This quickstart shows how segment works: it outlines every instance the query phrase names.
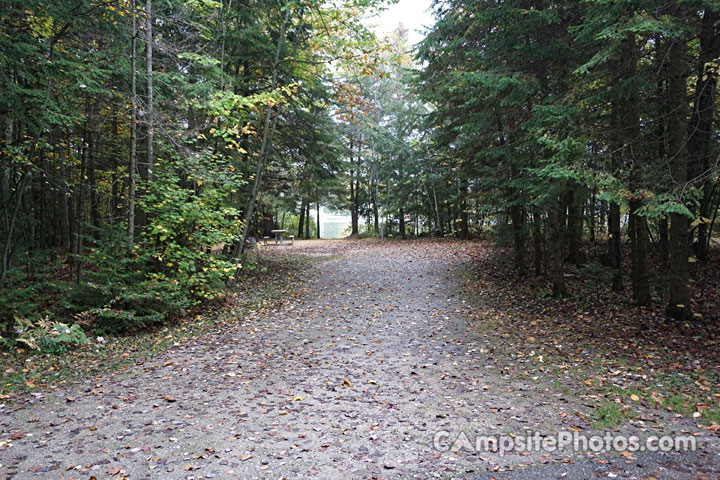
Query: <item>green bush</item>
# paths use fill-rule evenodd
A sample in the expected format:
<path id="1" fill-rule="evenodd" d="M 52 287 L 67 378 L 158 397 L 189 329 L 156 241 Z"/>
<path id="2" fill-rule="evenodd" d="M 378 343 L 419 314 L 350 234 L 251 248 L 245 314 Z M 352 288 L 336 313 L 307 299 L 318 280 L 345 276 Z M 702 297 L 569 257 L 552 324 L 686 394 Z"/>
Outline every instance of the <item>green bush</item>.
<path id="1" fill-rule="evenodd" d="M 243 224 L 238 210 L 228 203 L 240 180 L 209 173 L 213 171 L 210 166 L 167 163 L 159 162 L 148 192 L 137 204 L 146 214 L 147 224 L 130 253 L 127 248 L 127 237 L 123 230 L 108 228 L 98 233 L 95 246 L 85 259 L 87 263 L 85 279 L 69 300 L 73 312 L 93 312 L 95 329 L 105 333 L 119 333 L 139 330 L 162 322 L 169 316 L 179 313 L 203 300 L 212 299 L 225 294 L 226 284 L 240 266 L 232 259 L 210 253 L 211 246 L 218 244 L 232 245 L 240 236 Z"/>

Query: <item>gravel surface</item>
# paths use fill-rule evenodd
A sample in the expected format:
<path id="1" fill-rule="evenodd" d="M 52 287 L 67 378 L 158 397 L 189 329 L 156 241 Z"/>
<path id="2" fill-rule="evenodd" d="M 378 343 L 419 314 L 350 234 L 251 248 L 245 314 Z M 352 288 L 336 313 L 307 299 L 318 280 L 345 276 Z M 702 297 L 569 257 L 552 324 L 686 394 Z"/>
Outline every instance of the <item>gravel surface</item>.
<path id="1" fill-rule="evenodd" d="M 60 392 L 48 393 L 23 406 L 4 409 L 0 422 L 0 479 L 69 478 L 247 479 L 258 478 L 570 478 L 720 478 L 718 439 L 678 419 L 622 426 L 618 432 L 644 437 L 685 432 L 698 435 L 700 449 L 695 453 L 637 454 L 554 452 L 505 452 L 440 451 L 433 446 L 434 435 L 443 431 L 453 438 L 464 431 L 471 440 L 476 434 L 524 436 L 534 431 L 548 437 L 561 430 L 595 435 L 585 413 L 589 408 L 571 393 L 556 391 L 548 380 L 518 379 L 506 374 L 492 350 L 492 336 L 480 332 L 470 314 L 475 306 L 462 293 L 469 269 L 471 243 L 430 241 L 377 243 L 373 242 L 304 242 L 270 251 L 330 257 L 318 264 L 316 277 L 268 317 L 251 316 L 225 332 L 203 337 L 121 373 L 87 380 Z"/>

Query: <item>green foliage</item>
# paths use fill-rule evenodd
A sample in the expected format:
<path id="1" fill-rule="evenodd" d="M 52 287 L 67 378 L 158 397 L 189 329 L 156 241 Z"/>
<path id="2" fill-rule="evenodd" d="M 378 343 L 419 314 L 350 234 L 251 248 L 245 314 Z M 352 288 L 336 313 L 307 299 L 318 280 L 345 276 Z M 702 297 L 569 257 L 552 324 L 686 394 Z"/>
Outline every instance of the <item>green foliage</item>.
<path id="1" fill-rule="evenodd" d="M 43 282 L 27 282 L 25 277 L 19 269 L 14 269 L 8 273 L 13 286 L 8 286 L 0 290 L 0 330 L 10 331 L 12 329 L 14 318 L 31 318 L 39 316 L 38 307 L 38 299 L 42 290 Z"/>
<path id="2" fill-rule="evenodd" d="M 46 318 L 33 322 L 26 319 L 16 318 L 16 326 L 18 335 L 15 341 L 28 347 L 33 350 L 51 354 L 59 354 L 67 352 L 68 348 L 86 343 L 88 339 L 80 326 L 76 324 L 70 325 L 58 322 L 53 322 Z"/>
<path id="3" fill-rule="evenodd" d="M 329 64 L 334 61 L 365 71 L 373 71 L 374 36 L 361 24 L 362 9 L 378 7 L 379 0 L 330 2 L 282 0 L 238 2 L 168 0 L 154 4 L 154 43 L 133 30 L 143 26 L 149 13 L 143 1 L 131 12 L 130 3 L 57 2 L 8 0 L 0 11 L 0 121 L 3 131 L 0 147 L 0 230 L 2 262 L 0 286 L 0 328 L 8 344 L 14 343 L 15 317 L 36 320 L 45 316 L 69 323 L 79 314 L 92 320 L 88 324 L 101 331 L 124 332 L 155 325 L 193 305 L 225 294 L 227 281 L 239 271 L 238 261 L 216 253 L 219 245 L 234 246 L 242 233 L 244 208 L 255 194 L 249 187 L 255 179 L 260 152 L 267 158 L 267 178 L 281 180 L 261 185 L 271 192 L 266 198 L 284 197 L 280 204 L 261 206 L 296 211 L 298 202 L 336 201 L 343 189 L 343 167 L 338 132 L 330 114 L 333 79 Z M 127 165 L 134 163 L 137 190 L 131 190 Z M 144 64 L 149 46 L 154 46 L 152 67 L 149 75 Z M 149 128 L 153 128 L 153 158 L 146 159 Z M 41 264 L 42 252 L 52 252 L 55 260 Z M 127 238 L 132 216 L 134 236 Z M 279 65 L 272 65 L 278 47 Z M 274 118 L 267 132 L 265 118 Z M 153 79 L 152 104 L 148 86 Z"/>
<path id="4" fill-rule="evenodd" d="M 229 196 L 244 182 L 230 171 L 222 172 L 223 165 L 200 162 L 195 165 L 183 165 L 182 169 L 174 162 L 160 164 L 155 178 L 149 187 L 150 193 L 142 198 L 140 205 L 150 218 L 150 222 L 143 233 L 143 241 L 134 247 L 137 259 L 147 258 L 153 266 L 152 271 L 147 273 L 147 279 L 170 288 L 170 293 L 184 291 L 195 301 L 201 298 L 212 299 L 221 293 L 227 280 L 233 276 L 240 264 L 208 252 L 216 244 L 234 244 L 241 234 L 242 224 L 239 211 L 228 202 Z"/>
<path id="5" fill-rule="evenodd" d="M 131 253 L 126 253 L 127 237 L 117 229 L 104 229 L 99 232 L 95 246 L 86 258 L 89 265 L 86 279 L 70 299 L 72 310 L 76 312 L 91 311 L 95 317 L 94 325 L 101 331 L 113 333 L 137 330 L 157 324 L 203 300 L 212 299 L 224 294 L 226 283 L 239 267 L 237 261 L 210 253 L 215 244 L 233 244 L 239 237 L 242 225 L 239 211 L 229 203 L 229 198 L 244 183 L 221 159 L 195 162 L 186 162 L 181 166 L 174 161 L 162 162 L 156 165 L 155 179 L 148 185 L 150 192 L 142 197 L 140 205 L 148 216 L 148 223 Z"/>
<path id="6" fill-rule="evenodd" d="M 175 313 L 191 305 L 186 294 L 176 290 L 171 282 L 151 282 L 147 277 L 152 268 L 152 262 L 148 255 L 132 258 L 126 254 L 126 237 L 111 229 L 104 229 L 100 233 L 95 247 L 86 258 L 88 265 L 87 278 L 73 290 L 68 297 L 68 306 L 71 312 L 90 312 L 94 320 L 92 324 L 99 332 L 116 333 L 133 331 L 156 324 L 164 320 L 167 315 Z"/>

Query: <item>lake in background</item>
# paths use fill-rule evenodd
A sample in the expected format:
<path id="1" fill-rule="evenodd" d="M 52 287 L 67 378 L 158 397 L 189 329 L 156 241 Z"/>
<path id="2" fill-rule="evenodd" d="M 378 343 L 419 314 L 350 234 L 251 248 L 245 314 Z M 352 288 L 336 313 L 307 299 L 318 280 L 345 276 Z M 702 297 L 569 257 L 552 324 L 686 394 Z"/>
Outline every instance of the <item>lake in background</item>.
<path id="1" fill-rule="evenodd" d="M 330 239 L 344 238 L 350 234 L 351 222 L 351 216 L 348 214 L 330 211 L 321 206 L 320 213 L 320 230 L 321 238 Z M 316 217 L 315 210 L 311 210 L 311 216 L 316 223 Z"/>

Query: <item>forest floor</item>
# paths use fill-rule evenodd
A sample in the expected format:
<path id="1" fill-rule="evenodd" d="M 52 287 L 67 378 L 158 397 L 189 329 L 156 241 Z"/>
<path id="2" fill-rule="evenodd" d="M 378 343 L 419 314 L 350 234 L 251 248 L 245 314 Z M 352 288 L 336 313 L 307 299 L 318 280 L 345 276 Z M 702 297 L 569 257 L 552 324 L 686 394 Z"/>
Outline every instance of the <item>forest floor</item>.
<path id="1" fill-rule="evenodd" d="M 573 478 L 720 478 L 720 430 L 715 419 L 719 389 L 714 347 L 689 335 L 675 344 L 656 331 L 634 340 L 615 331 L 611 313 L 601 317 L 602 298 L 589 305 L 582 295 L 564 302 L 547 299 L 505 279 L 497 250 L 475 242 L 425 240 L 384 243 L 346 240 L 297 242 L 291 247 L 262 248 L 267 261 L 289 255 L 316 259 L 303 265 L 311 275 L 286 273 L 293 288 L 284 301 L 269 308 L 246 309 L 212 331 L 135 360 L 130 368 L 96 374 L 86 379 L 35 390 L 27 397 L 0 406 L 0 478 L 160 478 L 164 479 L 237 478 Z M 553 451 L 498 452 L 437 449 L 433 438 L 454 439 L 464 432 L 471 443 L 476 435 L 507 435 L 515 440 L 535 432 L 548 437 L 562 431 L 591 436 L 609 431 L 616 435 L 693 435 L 699 444 L 696 452 L 638 453 Z"/>

